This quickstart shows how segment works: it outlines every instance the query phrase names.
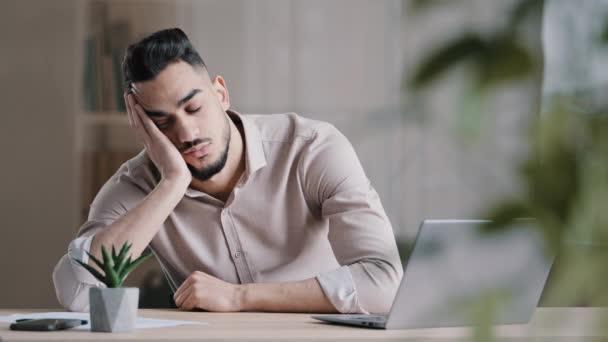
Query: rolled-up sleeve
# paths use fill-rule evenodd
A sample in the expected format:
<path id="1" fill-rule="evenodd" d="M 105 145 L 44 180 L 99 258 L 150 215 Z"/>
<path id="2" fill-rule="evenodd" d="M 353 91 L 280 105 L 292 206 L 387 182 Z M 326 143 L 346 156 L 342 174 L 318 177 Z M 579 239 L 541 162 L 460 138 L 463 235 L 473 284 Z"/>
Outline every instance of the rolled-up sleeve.
<path id="1" fill-rule="evenodd" d="M 89 259 L 87 253 L 90 249 L 91 243 L 96 233 L 120 218 L 131 207 L 143 199 L 144 195 L 143 191 L 119 175 L 125 171 L 126 165 L 125 165 L 103 186 L 91 205 L 87 221 L 81 226 L 75 239 L 70 242 L 67 253 L 62 257 L 54 268 L 52 277 L 58 302 L 67 310 L 85 312 L 89 310 L 89 301 L 88 297 L 89 289 L 93 287 L 106 287 L 103 283 L 98 280 L 73 259 L 77 259 L 86 263 Z"/>
<path id="2" fill-rule="evenodd" d="M 88 262 L 88 255 L 85 253 L 90 250 L 90 246 L 94 236 L 93 231 L 85 236 L 80 236 L 70 242 L 67 253 L 58 262 L 53 272 L 53 280 L 57 297 L 60 304 L 69 311 L 88 311 L 88 289 L 92 287 L 100 287 L 105 286 L 81 266 L 73 260 L 76 259 Z M 99 223 L 94 221 L 88 221 L 86 226 L 99 225 Z"/>
<path id="3" fill-rule="evenodd" d="M 338 130 L 331 125 L 323 123 L 318 126 L 316 134 L 310 142 L 301 161 L 300 170 L 303 175 L 305 191 L 309 200 L 321 208 L 321 216 L 329 221 L 329 230 L 328 237 L 335 256 L 341 267 L 332 271 L 318 275 L 317 279 L 327 297 L 337 310 L 342 313 L 388 312 L 400 283 L 403 271 L 392 227 L 385 213 L 378 195 L 368 180 L 351 144 Z"/>

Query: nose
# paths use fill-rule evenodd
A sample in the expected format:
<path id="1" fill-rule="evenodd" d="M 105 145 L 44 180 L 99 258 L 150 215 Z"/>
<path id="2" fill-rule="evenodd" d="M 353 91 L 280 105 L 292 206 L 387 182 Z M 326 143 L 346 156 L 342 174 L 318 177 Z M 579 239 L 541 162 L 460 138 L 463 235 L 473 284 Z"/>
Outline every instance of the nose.
<path id="1" fill-rule="evenodd" d="M 200 132 L 198 127 L 194 121 L 193 123 L 193 118 L 187 117 L 183 118 L 179 118 L 175 123 L 176 131 L 179 142 L 183 144 L 189 142 L 196 140 L 199 136 Z"/>

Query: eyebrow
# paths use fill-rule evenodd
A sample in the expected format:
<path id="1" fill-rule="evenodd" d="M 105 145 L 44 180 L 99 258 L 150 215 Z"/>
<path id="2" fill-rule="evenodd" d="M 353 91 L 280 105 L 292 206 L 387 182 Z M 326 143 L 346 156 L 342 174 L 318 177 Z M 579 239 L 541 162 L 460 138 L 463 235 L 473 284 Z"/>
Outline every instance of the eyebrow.
<path id="1" fill-rule="evenodd" d="M 177 102 L 177 106 L 180 106 L 187 102 L 191 99 L 197 94 L 202 92 L 202 90 L 200 89 L 193 89 L 185 96 Z M 169 114 L 165 112 L 161 111 L 150 110 L 144 109 L 144 110 L 148 116 L 153 117 L 157 117 L 168 116 Z"/>

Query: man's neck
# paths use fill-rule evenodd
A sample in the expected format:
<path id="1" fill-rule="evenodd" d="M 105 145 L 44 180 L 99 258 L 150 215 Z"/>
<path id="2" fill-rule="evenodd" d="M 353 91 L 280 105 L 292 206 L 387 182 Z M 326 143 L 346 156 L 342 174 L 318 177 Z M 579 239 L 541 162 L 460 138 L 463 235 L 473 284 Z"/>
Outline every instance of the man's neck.
<path id="1" fill-rule="evenodd" d="M 239 180 L 245 169 L 245 149 L 244 134 L 241 122 L 236 125 L 230 117 L 229 124 L 231 132 L 227 161 L 223 169 L 217 174 L 210 179 L 204 182 L 194 178 L 190 186 L 194 189 L 198 190 L 226 202 L 236 184 Z"/>

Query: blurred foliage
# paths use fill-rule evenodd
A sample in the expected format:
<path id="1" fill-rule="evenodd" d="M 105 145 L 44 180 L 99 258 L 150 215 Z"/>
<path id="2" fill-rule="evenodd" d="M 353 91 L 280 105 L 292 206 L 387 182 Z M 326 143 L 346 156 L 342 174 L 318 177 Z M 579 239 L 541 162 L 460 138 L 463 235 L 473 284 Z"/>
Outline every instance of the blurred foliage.
<path id="1" fill-rule="evenodd" d="M 509 82 L 529 76 L 535 67 L 535 60 L 520 42 L 514 34 L 505 33 L 485 39 L 479 34 L 469 33 L 439 49 L 426 59 L 425 63 L 418 68 L 411 80 L 410 87 L 421 88 L 434 81 L 448 70 L 461 63 L 468 63 L 473 70 L 476 87 L 480 89 L 505 82 Z"/>
<path id="2" fill-rule="evenodd" d="M 453 67 L 460 64 L 467 64 L 471 67 L 476 88 L 481 89 L 524 78 L 530 76 L 534 71 L 539 69 L 539 58 L 521 43 L 526 40 L 517 29 L 527 17 L 533 16 L 539 21 L 542 11 L 542 0 L 519 0 L 512 8 L 506 25 L 487 37 L 483 33 L 469 32 L 430 53 L 424 60 L 406 83 L 411 89 L 420 89 L 436 80 Z M 434 0 L 412 0 L 411 7 L 418 11 L 422 9 L 446 1 Z"/>
<path id="3" fill-rule="evenodd" d="M 503 200 L 485 216 L 493 222 L 486 227 L 490 231 L 510 229 L 517 218 L 534 218 L 534 226 L 542 231 L 550 253 L 558 255 L 552 271 L 552 283 L 548 291 L 548 301 L 581 305 L 608 305 L 605 266 L 608 262 L 607 242 L 608 238 L 608 131 L 608 114 L 605 108 L 592 108 L 578 99 L 581 93 L 551 98 L 543 113 L 534 116 L 530 131 L 530 146 L 527 158 L 518 168 L 524 190 L 516 197 Z M 514 3 L 505 26 L 488 35 L 474 32 L 468 32 L 432 51 L 406 80 L 411 90 L 420 90 L 437 81 L 450 70 L 462 64 L 468 65 L 475 91 L 483 96 L 490 87 L 532 77 L 542 72 L 542 56 L 523 43 L 526 39 L 518 28 L 528 19 L 540 21 L 542 17 L 543 0 L 519 0 Z M 411 8 L 419 12 L 444 4 L 445 0 L 410 0 Z M 490 323 L 481 318 L 474 337 L 478 341 L 493 340 L 487 328 Z M 599 40 L 608 44 L 608 19 Z M 488 303 L 480 317 L 485 317 L 492 305 Z"/>
<path id="4" fill-rule="evenodd" d="M 608 43 L 608 20 L 607 20 L 603 27 L 602 34 L 600 38 L 602 43 Z"/>
<path id="5" fill-rule="evenodd" d="M 532 132 L 531 155 L 519 168 L 525 191 L 517 198 L 505 200 L 488 214 L 493 223 L 486 228 L 493 230 L 508 228 L 516 218 L 531 217 L 535 219 L 537 227 L 542 230 L 550 252 L 558 254 L 565 263 L 555 270 L 565 280 L 557 282 L 554 298 L 561 301 L 574 302 L 583 298 L 586 305 L 606 305 L 606 288 L 597 285 L 606 281 L 602 267 L 608 259 L 606 250 L 608 235 L 608 211 L 605 206 L 608 201 L 608 114 L 602 111 L 581 113 L 574 109 L 575 98 L 560 98 L 550 110 L 539 118 Z"/>

